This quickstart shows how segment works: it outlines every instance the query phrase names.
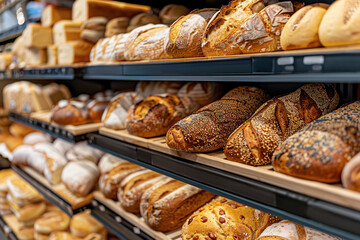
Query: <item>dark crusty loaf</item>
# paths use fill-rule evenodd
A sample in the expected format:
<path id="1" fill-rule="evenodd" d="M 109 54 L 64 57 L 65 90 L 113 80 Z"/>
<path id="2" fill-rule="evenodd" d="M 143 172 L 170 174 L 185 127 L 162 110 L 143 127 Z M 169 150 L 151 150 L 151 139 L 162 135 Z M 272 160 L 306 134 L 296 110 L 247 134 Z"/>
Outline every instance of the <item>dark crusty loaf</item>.
<path id="1" fill-rule="evenodd" d="M 226 144 L 224 152 L 228 160 L 234 161 L 251 165 L 265 165 L 270 163 L 272 155 L 277 146 L 283 142 L 287 138 L 299 130 L 307 124 L 327 113 L 335 109 L 339 101 L 339 97 L 335 89 L 331 85 L 317 84 L 307 84 L 293 92 L 284 96 L 271 99 L 260 107 L 252 117 L 244 123 L 231 134 Z"/>
<path id="2" fill-rule="evenodd" d="M 324 182 L 333 183 L 339 182 L 341 178 L 341 172 L 345 165 L 356 153 L 360 152 L 360 133 L 359 129 L 360 123 L 360 101 L 352 104 L 326 115 L 311 123 L 299 132 L 290 137 L 275 150 L 273 157 L 273 166 L 275 171 L 302 178 Z"/>
<path id="3" fill-rule="evenodd" d="M 207 152 L 222 148 L 225 144 L 228 137 L 236 128 L 250 117 L 270 96 L 260 89 L 253 87 L 238 87 L 229 92 L 219 100 L 212 103 L 202 108 L 195 113 L 177 123 L 168 131 L 166 139 L 168 146 L 173 149 L 189 152 Z"/>
<path id="4" fill-rule="evenodd" d="M 147 188 L 151 187 L 151 184 L 153 184 L 157 181 L 159 181 L 162 176 L 160 174 L 147 169 L 140 171 L 136 172 L 129 175 L 123 180 L 119 187 L 118 192 L 118 199 L 121 205 L 126 211 L 134 213 L 140 213 L 140 200 L 142 195 Z"/>
<path id="5" fill-rule="evenodd" d="M 212 201 L 192 214 L 185 223 L 182 228 L 182 240 L 208 239 L 211 240 L 229 240 L 256 239 L 266 227 L 280 220 L 279 219 L 261 211 L 221 197 L 217 197 Z"/>
<path id="6" fill-rule="evenodd" d="M 356 191 L 360 192 L 360 154 L 358 154 L 348 162 L 345 166 L 342 172 L 341 179 L 342 177 L 342 184 L 345 188 Z"/>
<path id="7" fill-rule="evenodd" d="M 54 109 L 51 116 L 51 120 L 56 123 L 62 125 L 79 125 L 84 124 L 89 122 L 89 119 L 87 105 L 86 103 L 75 100 L 61 100 Z"/>
<path id="8" fill-rule="evenodd" d="M 201 106 L 187 97 L 179 97 L 175 95 L 157 95 L 155 96 L 150 96 L 134 105 L 129 110 L 127 118 L 127 129 L 130 134 L 142 137 L 152 137 L 164 135 L 173 124 L 197 110 Z"/>
<path id="9" fill-rule="evenodd" d="M 180 228 L 191 214 L 200 207 L 211 200 L 215 195 L 213 194 L 176 180 L 169 178 L 165 178 L 144 192 L 141 199 L 140 207 L 141 215 L 149 226 L 155 230 L 165 232 L 172 231 Z"/>

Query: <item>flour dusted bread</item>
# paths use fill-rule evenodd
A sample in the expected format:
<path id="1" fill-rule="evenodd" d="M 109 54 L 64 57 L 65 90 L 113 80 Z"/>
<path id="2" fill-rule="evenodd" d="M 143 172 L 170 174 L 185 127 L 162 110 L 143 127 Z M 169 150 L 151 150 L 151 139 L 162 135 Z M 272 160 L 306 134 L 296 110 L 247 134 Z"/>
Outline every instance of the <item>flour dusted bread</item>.
<path id="1" fill-rule="evenodd" d="M 171 127 L 167 133 L 166 140 L 168 146 L 173 149 L 189 152 L 207 152 L 222 148 L 225 144 L 228 137 L 236 128 L 250 117 L 270 96 L 260 89 L 253 87 L 239 87 L 232 90 L 219 100 L 212 103 L 200 109 L 195 113 L 181 120 Z"/>
<path id="2" fill-rule="evenodd" d="M 129 24 L 130 20 L 130 18 L 126 17 L 120 17 L 110 20 L 106 26 L 106 30 L 105 35 L 106 38 L 112 37 L 112 36 L 127 32 L 127 28 Z"/>
<path id="3" fill-rule="evenodd" d="M 128 162 L 127 161 L 122 159 L 106 153 L 101 158 L 98 164 L 98 165 L 100 172 L 101 175 L 106 174 L 112 170 L 115 167 L 120 164 Z"/>
<path id="4" fill-rule="evenodd" d="M 219 240 L 238 239 L 256 239 L 266 227 L 279 220 L 278 219 L 264 212 L 227 199 L 222 197 L 218 197 L 192 214 L 186 221 L 182 228 L 182 240 L 205 239 L 215 239 Z"/>
<path id="5" fill-rule="evenodd" d="M 268 52 L 280 50 L 280 34 L 285 24 L 289 19 L 294 10 L 292 2 L 281 2 L 265 7 L 265 1 L 252 0 L 242 1 L 234 0 L 229 5 L 222 8 L 219 13 L 212 18 L 207 27 L 202 44 L 202 49 L 205 56 L 218 56 L 239 54 L 246 53 Z"/>
<path id="6" fill-rule="evenodd" d="M 183 86 L 188 85 L 183 83 L 185 82 L 177 81 L 140 81 L 136 86 L 136 92 L 145 98 L 151 95 L 166 94 L 178 94 L 182 88 Z M 181 92 L 184 94 L 179 97 L 185 96 L 194 98 L 193 97 L 193 96 L 189 94 L 193 93 L 192 89 L 194 89 L 196 84 L 192 84 L 194 85 L 189 86 L 189 90 L 185 89 Z M 214 93 L 211 90 L 212 86 L 208 85 L 209 88 L 205 87 L 204 87 L 203 91 L 209 91 L 210 93 Z M 198 88 L 194 90 L 199 90 Z"/>
<path id="7" fill-rule="evenodd" d="M 225 147 L 224 152 L 228 160 L 234 161 L 250 165 L 265 165 L 270 163 L 272 155 L 276 148 L 279 145 L 290 136 L 312 121 L 334 110 L 337 106 L 339 102 L 339 97 L 334 87 L 330 85 L 320 84 L 306 84 L 295 91 L 281 97 L 271 99 L 260 107 L 252 117 L 245 122 L 230 135 Z"/>
<path id="8" fill-rule="evenodd" d="M 51 137 L 50 139 L 49 135 L 45 135 L 44 133 L 38 132 L 32 132 L 34 133 L 30 133 L 24 137 L 23 142 L 26 145 L 34 145 L 40 143 L 46 142 L 50 142 L 51 141 Z"/>
<path id="9" fill-rule="evenodd" d="M 342 170 L 347 162 L 360 151 L 360 133 L 358 129 L 360 122 L 358 117 L 360 113 L 360 101 L 354 103 L 339 109 L 322 117 L 306 126 L 302 130 L 288 138 L 277 148 L 273 155 L 273 166 L 276 171 L 293 176 L 322 182 L 333 183 L 340 182 Z"/>
<path id="10" fill-rule="evenodd" d="M 58 62 L 61 66 L 61 64 L 67 65 L 65 64 L 71 64 L 83 62 L 89 62 L 90 58 L 89 58 L 91 50 L 93 46 L 94 45 L 90 43 L 82 40 L 78 40 L 76 41 L 72 41 L 62 44 L 61 43 L 58 47 Z"/>
<path id="11" fill-rule="evenodd" d="M 323 46 L 328 47 L 347 45 L 360 44 L 360 34 L 358 30 L 360 27 L 360 0 L 342 0 L 335 2 L 331 5 L 326 13 L 323 18 L 319 28 L 319 37 L 321 42 Z"/>
<path id="12" fill-rule="evenodd" d="M 68 161 L 90 161 L 96 164 L 97 164 L 100 159 L 104 154 L 103 152 L 88 145 L 86 141 L 81 142 L 77 143 L 70 148 L 65 155 Z"/>
<path id="13" fill-rule="evenodd" d="M 166 232 L 175 230 L 181 227 L 189 216 L 200 207 L 216 196 L 213 194 L 176 180 L 169 178 L 165 178 L 160 181 L 145 191 L 141 197 L 140 210 L 142 216 L 150 227 L 155 230 L 158 231 Z"/>
<path id="14" fill-rule="evenodd" d="M 212 17 L 219 9 L 202 9 L 200 10 L 194 10 L 189 14 L 185 16 L 179 18 L 175 23 L 171 25 L 169 34 L 169 38 L 165 46 L 166 53 L 174 58 L 189 57 L 199 57 L 203 56 L 201 45 L 203 36 L 208 22 Z"/>
<path id="15" fill-rule="evenodd" d="M 343 186 L 348 189 L 360 192 L 360 154 L 357 154 L 346 164 L 343 170 L 341 175 L 342 183 Z"/>
<path id="16" fill-rule="evenodd" d="M 169 25 L 170 25 L 174 22 L 180 17 L 185 15 L 189 13 L 190 11 L 188 8 L 182 5 L 174 4 L 168 4 L 161 10 L 159 14 L 161 19 L 162 23 Z"/>
<path id="17" fill-rule="evenodd" d="M 311 48 L 320 47 L 321 45 L 319 38 L 319 32 L 318 34 L 320 24 L 326 11 L 329 6 L 328 4 L 319 3 L 317 4 L 313 4 L 302 8 L 293 15 L 285 25 L 280 38 L 281 47 L 283 50 L 287 50 L 307 48 Z"/>
<path id="18" fill-rule="evenodd" d="M 339 240 L 341 239 L 316 230 L 296 224 L 286 220 L 273 224 L 267 227 L 261 234 L 257 240 L 289 240 L 296 239 L 329 240 Z"/>
<path id="19" fill-rule="evenodd" d="M 71 8 L 56 6 L 52 5 L 48 5 L 43 9 L 41 17 L 41 24 L 46 27 L 51 27 L 57 22 L 61 20 L 67 19 L 71 19 L 72 16 L 71 12 L 72 14 Z"/>

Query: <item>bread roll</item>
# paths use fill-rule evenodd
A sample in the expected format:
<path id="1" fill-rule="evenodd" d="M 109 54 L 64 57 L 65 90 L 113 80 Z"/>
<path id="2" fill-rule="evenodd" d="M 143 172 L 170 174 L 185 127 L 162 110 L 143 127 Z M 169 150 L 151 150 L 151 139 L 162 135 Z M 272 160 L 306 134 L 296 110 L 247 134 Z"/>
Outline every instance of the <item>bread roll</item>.
<path id="1" fill-rule="evenodd" d="M 120 18 L 115 18 L 109 21 L 106 27 L 105 37 L 108 38 L 122 33 L 126 33 L 128 31 L 126 31 L 130 21 L 131 20 L 127 17 L 118 17 Z"/>
<path id="2" fill-rule="evenodd" d="M 229 136 L 232 132 L 252 115 L 265 101 L 269 99 L 269 95 L 260 89 L 253 87 L 239 87 L 232 90 L 219 100 L 212 103 L 200 109 L 195 113 L 186 118 L 181 120 L 171 127 L 167 133 L 166 140 L 168 146 L 173 149 L 189 152 L 209 152 L 224 147 Z"/>
<path id="3" fill-rule="evenodd" d="M 242 1 L 234 0 L 227 6 L 222 8 L 219 13 L 212 18 L 207 27 L 202 43 L 202 50 L 205 56 L 220 56 L 247 53 L 269 52 L 281 49 L 280 44 L 280 34 L 285 24 L 289 19 L 294 10 L 292 2 L 281 2 L 264 7 L 264 1 L 250 0 Z"/>
<path id="4" fill-rule="evenodd" d="M 52 112 L 51 119 L 54 122 L 61 125 L 79 125 L 84 124 L 89 122 L 88 112 L 87 110 L 86 103 L 80 102 L 81 101 L 69 100 L 71 101 L 65 100 L 60 100 L 57 105 Z"/>
<path id="5" fill-rule="evenodd" d="M 73 145 L 71 149 L 67 150 L 66 157 L 68 161 L 89 161 L 94 163 L 97 164 L 100 159 L 104 154 L 103 152 L 88 145 L 86 141 L 82 142 L 80 142 Z"/>
<path id="6" fill-rule="evenodd" d="M 62 172 L 61 179 L 64 184 L 71 192 L 77 196 L 83 197 L 90 193 L 91 190 L 93 189 L 97 182 L 99 177 L 99 171 L 97 167 L 93 162 L 87 161 L 78 161 L 74 162 L 69 162 L 64 168 Z"/>
<path id="7" fill-rule="evenodd" d="M 127 161 L 120 158 L 114 156 L 110 154 L 104 154 L 101 158 L 98 165 L 100 172 L 101 175 L 109 173 L 110 171 L 118 165 L 123 163 L 127 163 Z"/>
<path id="8" fill-rule="evenodd" d="M 118 194 L 118 189 L 121 183 L 124 179 L 124 178 L 133 173 L 136 172 L 143 170 L 143 168 L 139 166 L 132 163 L 127 162 L 123 162 L 123 163 L 118 164 L 107 173 L 104 174 L 100 177 L 99 184 L 100 191 L 103 193 L 106 198 L 111 198 L 109 199 L 117 200 Z"/>
<path id="9" fill-rule="evenodd" d="M 53 28 L 53 36 L 54 44 L 58 45 L 66 43 L 66 42 L 80 40 L 81 28 L 80 30 L 81 24 L 82 23 L 72 21 L 70 20 L 61 20 L 56 23 Z"/>
<path id="10" fill-rule="evenodd" d="M 168 178 L 159 182 L 145 191 L 142 196 L 140 206 L 141 214 L 147 224 L 153 229 L 157 231 L 167 232 L 175 230 L 181 227 L 189 216 L 200 207 L 211 200 L 215 195 L 179 181 Z"/>
<path id="11" fill-rule="evenodd" d="M 4 71 L 8 68 L 12 61 L 12 53 L 10 52 L 2 52 L 4 53 L 0 53 L 0 71 Z"/>
<path id="12" fill-rule="evenodd" d="M 175 95 L 161 95 L 156 96 L 150 96 L 131 107 L 128 114 L 126 128 L 130 134 L 142 137 L 154 137 L 164 135 L 170 128 L 174 124 L 178 121 L 194 112 L 199 108 L 199 104 L 186 97 L 180 98 Z"/>
<path id="13" fill-rule="evenodd" d="M 71 8 L 57 6 L 51 5 L 47 5 L 43 10 L 41 16 L 41 24 L 46 27 L 51 27 L 57 22 L 61 20 L 67 19 L 71 19 L 72 15 L 72 11 Z"/>
<path id="14" fill-rule="evenodd" d="M 169 25 L 170 25 L 174 22 L 180 17 L 185 15 L 189 13 L 190 11 L 188 8 L 182 5 L 172 4 L 168 4 L 161 10 L 159 14 L 161 19 L 162 23 Z"/>
<path id="15" fill-rule="evenodd" d="M 201 45 L 203 36 L 207 25 L 209 21 L 212 17 L 219 9 L 202 9 L 200 10 L 194 10 L 189 14 L 185 16 L 181 17 L 170 27 L 169 38 L 165 46 L 165 50 L 167 54 L 174 58 L 191 57 L 199 57 L 203 56 Z"/>
<path id="16" fill-rule="evenodd" d="M 184 82 L 176 81 L 140 81 L 136 86 L 136 92 L 141 95 L 145 98 L 151 95 L 166 94 L 178 94 L 178 93 L 182 88 L 184 86 Z M 196 90 L 196 84 L 192 84 L 194 85 L 189 86 L 189 90 L 186 90 L 186 94 L 185 92 L 181 97 L 183 96 L 190 97 L 195 99 L 195 97 L 191 94 L 195 92 Z M 204 91 L 211 90 L 211 86 L 203 85 L 204 87 Z"/>
<path id="17" fill-rule="evenodd" d="M 348 189 L 360 192 L 360 180 L 359 175 L 360 177 L 360 154 L 358 154 L 348 162 L 345 166 L 343 170 L 341 175 L 342 183 L 343 186 Z"/>
<path id="18" fill-rule="evenodd" d="M 71 148 L 72 148 L 73 144 L 59 138 L 57 139 L 53 142 L 53 147 L 57 149 L 61 154 L 65 155 L 67 151 Z"/>
<path id="19" fill-rule="evenodd" d="M 36 220 L 34 225 L 35 231 L 41 234 L 49 235 L 53 232 L 58 231 L 64 231 L 68 229 L 70 221 L 70 218 L 64 213 L 60 211 L 49 211 L 51 212 L 47 212 L 40 217 L 40 218 Z"/>
<path id="20" fill-rule="evenodd" d="M 318 32 L 321 21 L 329 6 L 328 4 L 318 3 L 303 7 L 293 15 L 285 25 L 280 37 L 281 48 L 284 50 L 289 50 L 307 48 L 312 48 L 321 47 L 321 45 Z"/>
<path id="21" fill-rule="evenodd" d="M 28 159 L 30 154 L 34 151 L 33 146 L 24 145 L 20 145 L 22 146 L 17 147 L 13 152 L 12 164 L 20 166 L 27 166 L 28 164 Z"/>
<path id="22" fill-rule="evenodd" d="M 149 13 L 141 13 L 137 15 L 131 18 L 131 19 L 126 30 L 126 32 L 130 32 L 136 28 L 142 26 L 149 24 L 160 24 L 161 22 L 159 17 L 153 14 Z"/>
<path id="23" fill-rule="evenodd" d="M 265 165 L 270 163 L 272 155 L 276 148 L 279 145 L 290 136 L 312 121 L 334 110 L 337 106 L 339 102 L 339 97 L 334 87 L 330 85 L 320 84 L 306 84 L 295 91 L 281 97 L 271 99 L 260 107 L 253 116 L 236 129 L 230 136 L 225 147 L 224 152 L 228 160 L 234 161 L 250 165 Z"/>
<path id="24" fill-rule="evenodd" d="M 21 207 L 14 203 L 9 201 L 10 202 L 8 202 L 10 206 L 12 211 L 16 217 L 18 221 L 28 221 L 37 219 L 39 217 L 45 212 L 46 208 L 46 204 L 43 202 L 28 204 L 25 205 Z"/>
<path id="25" fill-rule="evenodd" d="M 32 132 L 34 133 L 30 133 L 24 137 L 23 142 L 26 145 L 34 145 L 38 143 L 49 143 L 51 140 L 51 138 L 43 133 L 37 132 Z"/>
<path id="26" fill-rule="evenodd" d="M 23 39 L 23 43 L 24 47 L 28 48 L 32 48 L 43 49 L 52 44 L 53 43 L 52 34 L 52 29 L 48 27 L 46 27 L 36 23 L 32 23 L 28 24 L 22 35 Z"/>
<path id="27" fill-rule="evenodd" d="M 89 58 L 91 50 L 93 46 L 93 44 L 80 40 L 76 40 L 78 41 L 71 41 L 67 43 L 61 44 L 58 47 L 58 62 L 61 66 L 61 64 L 67 65 L 65 64 L 71 64 L 83 62 L 89 62 Z"/>
<path id="28" fill-rule="evenodd" d="M 101 224 L 91 216 L 90 211 L 91 210 L 87 210 L 85 211 L 80 213 L 73 216 L 70 223 L 70 230 L 73 235 L 77 237 L 83 238 L 92 233 L 98 233 L 102 234 L 106 237 L 107 232 L 104 226 Z"/>
<path id="29" fill-rule="evenodd" d="M 21 137 L 15 137 L 10 135 L 10 136 L 7 137 L 5 141 L 6 148 L 11 152 L 12 152 L 17 148 L 22 145 L 23 145 L 23 138 Z"/>
<path id="30" fill-rule="evenodd" d="M 329 240 L 340 240 L 340 238 L 335 237 L 319 231 L 306 227 L 296 224 L 286 220 L 280 221 L 282 222 L 272 224 L 265 229 L 257 240 L 289 240 L 296 239 Z"/>
<path id="31" fill-rule="evenodd" d="M 33 240 L 34 238 L 34 228 L 32 227 L 23 227 L 25 228 L 21 228 L 17 229 L 16 233 L 16 237 L 20 240 Z"/>
<path id="32" fill-rule="evenodd" d="M 360 44 L 360 35 L 358 30 L 360 27 L 360 5 L 358 0 L 341 0 L 335 2 L 331 5 L 326 13 L 323 18 L 319 28 L 319 37 L 321 42 L 323 46 L 328 47 L 347 45 Z"/>
<path id="33" fill-rule="evenodd" d="M 356 153 L 360 152 L 360 134 L 358 128 L 360 121 L 358 117 L 360 113 L 360 101 L 339 109 L 322 117 L 306 126 L 299 132 L 290 137 L 276 149 L 273 155 L 273 164 L 274 170 L 286 174 L 293 176 L 322 182 L 333 183 L 341 182 L 341 172 L 345 165 Z"/>
<path id="34" fill-rule="evenodd" d="M 278 219 L 264 212 L 227 199 L 222 197 L 218 197 L 192 214 L 186 221 L 182 228 L 182 240 L 202 239 L 206 239 L 209 237 L 211 239 L 256 239 L 266 227 L 279 220 Z"/>
<path id="35" fill-rule="evenodd" d="M 142 194 L 149 188 L 157 182 L 166 177 L 162 176 L 158 173 L 146 169 L 146 170 L 139 171 L 131 174 L 124 178 L 119 187 L 118 192 L 118 199 L 121 205 L 126 211 L 138 214 L 140 211 L 139 207 Z"/>
<path id="36" fill-rule="evenodd" d="M 167 54 L 166 54 L 164 49 L 169 33 L 169 29 L 166 25 L 160 24 L 152 25 L 154 24 L 149 24 L 138 28 L 132 31 L 129 35 L 125 43 L 125 50 L 124 55 L 126 60 L 143 60 L 164 59 L 171 57 Z"/>

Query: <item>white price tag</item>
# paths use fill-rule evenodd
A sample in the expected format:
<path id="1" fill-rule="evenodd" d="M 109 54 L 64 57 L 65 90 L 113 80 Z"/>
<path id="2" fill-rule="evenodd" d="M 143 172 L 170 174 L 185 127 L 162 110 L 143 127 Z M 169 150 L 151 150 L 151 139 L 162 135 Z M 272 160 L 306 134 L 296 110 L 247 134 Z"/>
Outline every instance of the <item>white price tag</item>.
<path id="1" fill-rule="evenodd" d="M 140 234 L 140 232 L 141 232 L 139 228 L 135 227 L 134 226 L 133 231 L 135 234 Z"/>
<path id="2" fill-rule="evenodd" d="M 306 65 L 320 65 L 324 64 L 324 56 L 305 56 L 303 59 L 303 64 Z"/>
<path id="3" fill-rule="evenodd" d="M 286 65 L 290 65 L 294 64 L 294 57 L 281 57 L 277 59 L 277 64 L 281 66 Z"/>
<path id="4" fill-rule="evenodd" d="M 115 219 L 116 222 L 121 223 L 122 221 L 120 217 L 118 216 L 116 216 Z"/>

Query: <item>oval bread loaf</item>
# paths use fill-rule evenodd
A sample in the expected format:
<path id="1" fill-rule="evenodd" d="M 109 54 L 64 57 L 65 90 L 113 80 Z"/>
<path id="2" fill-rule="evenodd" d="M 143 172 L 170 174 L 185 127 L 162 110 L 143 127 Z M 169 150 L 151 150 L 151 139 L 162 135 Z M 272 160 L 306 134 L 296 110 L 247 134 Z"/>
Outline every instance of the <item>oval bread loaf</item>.
<path id="1" fill-rule="evenodd" d="M 342 177 L 342 183 L 345 188 L 356 191 L 360 192 L 360 154 L 358 154 L 348 162 L 345 166 L 342 172 L 341 179 Z"/>
<path id="2" fill-rule="evenodd" d="M 165 24 L 170 25 L 180 17 L 185 15 L 189 13 L 190 11 L 188 8 L 182 5 L 174 4 L 169 4 L 162 8 L 162 9 L 159 14 L 161 21 Z"/>
<path id="3" fill-rule="evenodd" d="M 271 163 L 271 158 L 273 153 L 277 146 L 290 136 L 312 121 L 334 110 L 337 106 L 339 102 L 339 97 L 334 87 L 322 84 L 308 84 L 301 87 L 292 93 L 276 98 L 271 99 L 260 107 L 253 116 L 244 123 L 231 134 L 226 144 L 224 152 L 228 160 L 234 161 L 250 165 L 265 165 Z"/>

